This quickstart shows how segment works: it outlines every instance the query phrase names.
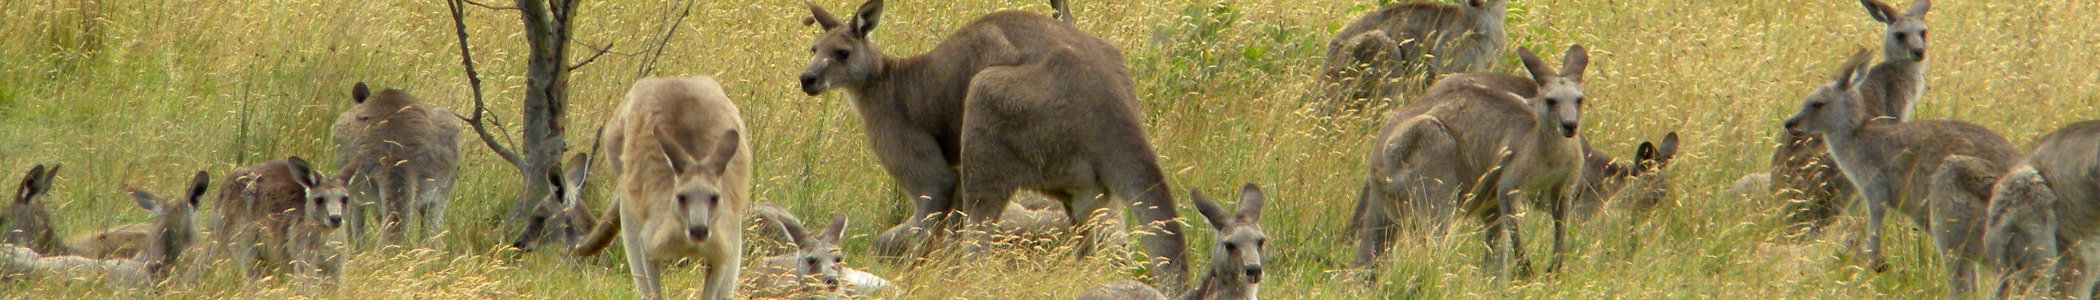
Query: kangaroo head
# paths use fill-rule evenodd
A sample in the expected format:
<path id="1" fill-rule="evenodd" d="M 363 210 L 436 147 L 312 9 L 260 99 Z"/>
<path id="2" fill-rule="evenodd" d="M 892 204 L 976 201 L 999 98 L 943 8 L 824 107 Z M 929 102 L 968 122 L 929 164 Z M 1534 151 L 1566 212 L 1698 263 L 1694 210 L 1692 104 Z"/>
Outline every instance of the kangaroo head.
<path id="1" fill-rule="evenodd" d="M 1499 19 L 1506 13 L 1508 0 L 1464 0 L 1463 10 L 1468 14 L 1477 17 L 1490 17 Z"/>
<path id="2" fill-rule="evenodd" d="M 43 199 L 51 189 L 51 185 L 62 165 L 54 165 L 47 170 L 43 165 L 36 165 L 25 175 L 10 205 L 10 210 L 4 232 L 0 232 L 4 237 L 0 242 L 16 244 L 40 250 L 54 249 L 59 246 L 49 211 L 45 208 Z"/>
<path id="3" fill-rule="evenodd" d="M 1567 138 L 1572 138 L 1576 135 L 1579 124 L 1584 95 L 1580 85 L 1587 62 L 1587 51 L 1582 45 L 1571 45 L 1564 56 L 1562 70 L 1556 72 L 1528 49 L 1520 48 L 1519 54 L 1526 68 L 1538 86 L 1538 93 L 1535 98 L 1530 100 L 1540 126 L 1550 126 L 1558 129 L 1559 134 Z"/>
<path id="4" fill-rule="evenodd" d="M 1872 53 L 1862 48 L 1843 64 L 1827 83 L 1808 95 L 1799 111 L 1785 121 L 1784 126 L 1791 135 L 1820 135 L 1852 129 L 1864 121 L 1857 91 L 1854 87 L 1855 80 L 1865 71 Z"/>
<path id="5" fill-rule="evenodd" d="M 148 233 L 150 242 L 137 258 L 161 267 L 178 261 L 179 256 L 198 236 L 194 220 L 195 211 L 209 186 L 209 173 L 200 170 L 194 176 L 183 198 L 166 200 L 148 192 L 134 188 L 126 188 L 127 192 L 142 209 L 152 212 L 152 224 Z M 156 267 L 156 272 L 161 270 Z"/>
<path id="6" fill-rule="evenodd" d="M 842 275 L 844 254 L 838 244 L 848 222 L 844 214 L 834 213 L 832 221 L 821 233 L 814 235 L 809 234 L 798 219 L 777 210 L 765 210 L 760 212 L 761 216 L 776 223 L 787 233 L 797 249 L 791 257 L 795 265 L 794 274 L 806 280 L 813 280 L 825 290 L 835 290 L 840 287 L 840 279 Z"/>
<path id="7" fill-rule="evenodd" d="M 1670 132 L 1658 143 L 1645 141 L 1637 146 L 1633 163 L 1611 162 L 1602 166 L 1588 166 L 1593 169 L 1591 173 L 1601 177 L 1596 181 L 1596 195 L 1607 198 L 1617 197 L 1645 205 L 1658 203 L 1668 197 L 1670 182 L 1670 178 L 1665 170 L 1677 152 L 1678 139 L 1676 132 Z"/>
<path id="8" fill-rule="evenodd" d="M 1887 60 L 1899 60 L 1918 61 L 1924 58 L 1926 50 L 1927 28 L 1924 16 L 1930 7 L 1930 0 L 1919 0 L 1911 5 L 1908 11 L 1898 12 L 1894 7 L 1879 0 L 1861 0 L 1861 3 L 1875 20 L 1886 25 L 1886 32 L 1883 49 Z"/>
<path id="9" fill-rule="evenodd" d="M 1198 210 L 1217 232 L 1211 255 L 1211 270 L 1220 282 L 1250 287 L 1259 284 L 1262 279 L 1262 256 L 1267 238 L 1259 222 L 1260 214 L 1265 196 L 1261 189 L 1252 182 L 1242 186 L 1242 194 L 1235 213 L 1228 213 L 1221 206 L 1192 188 L 1190 195 Z"/>
<path id="10" fill-rule="evenodd" d="M 348 194 L 345 180 L 351 176 L 347 173 L 355 169 L 345 168 L 345 175 L 325 177 L 313 169 L 310 164 L 301 158 L 295 156 L 287 158 L 287 167 L 293 181 L 300 185 L 304 193 L 303 207 L 307 220 L 328 228 L 338 228 L 342 223 L 345 209 L 348 204 Z"/>
<path id="11" fill-rule="evenodd" d="M 512 243 L 512 247 L 524 252 L 534 251 L 542 236 L 552 235 L 558 240 L 564 243 L 572 243 L 579 241 L 596 224 L 581 202 L 592 161 L 590 152 L 575 154 L 569 161 L 565 172 L 555 170 L 560 168 L 550 168 L 547 179 L 551 189 L 548 195 L 538 203 L 530 213 L 524 232 Z"/>
<path id="12" fill-rule="evenodd" d="M 739 218 L 735 215 L 717 216 L 724 201 L 725 192 L 719 184 L 721 177 L 740 146 L 741 137 L 736 130 L 728 130 L 715 140 L 716 148 L 702 160 L 700 156 L 690 152 L 680 143 L 684 141 L 659 128 L 656 133 L 663 153 L 669 166 L 675 174 L 674 198 L 677 211 L 673 213 L 686 227 L 686 237 L 695 243 L 705 241 L 710 235 L 710 226 L 715 218 Z M 739 228 L 722 228 L 726 230 L 739 230 Z"/>
<path id="13" fill-rule="evenodd" d="M 2056 244 L 2057 221 L 2051 207 L 2058 199 L 2046 182 L 2031 165 L 2013 169 L 1997 181 L 1992 191 L 1984 237 L 1984 258 L 1987 271 L 1999 274 L 2006 274 L 2023 271 L 2032 271 L 2047 267 L 2057 253 Z"/>
<path id="14" fill-rule="evenodd" d="M 799 77 L 802 90 L 809 95 L 816 95 L 836 86 L 857 87 L 881 72 L 884 66 L 884 57 L 880 50 L 869 42 L 868 35 L 878 24 L 884 0 L 870 0 L 862 5 L 848 20 L 842 21 L 815 5 L 809 5 L 812 16 L 803 20 L 806 25 L 818 25 L 823 31 L 809 49 L 812 54 L 811 61 L 805 71 Z"/>

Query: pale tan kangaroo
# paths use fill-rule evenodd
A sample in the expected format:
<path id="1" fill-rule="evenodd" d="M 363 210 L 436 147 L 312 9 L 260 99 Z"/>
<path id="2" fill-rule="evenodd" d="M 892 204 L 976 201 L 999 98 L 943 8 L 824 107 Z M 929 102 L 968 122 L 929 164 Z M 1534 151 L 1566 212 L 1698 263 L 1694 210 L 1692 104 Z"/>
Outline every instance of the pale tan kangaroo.
<path id="1" fill-rule="evenodd" d="M 1508 0 L 1461 0 L 1458 6 L 1421 1 L 1393 3 L 1359 18 L 1336 33 L 1327 44 L 1327 60 L 1323 72 L 1332 97 L 1323 109 L 1330 113 L 1365 110 L 1397 101 L 1403 92 L 1420 91 L 1434 83 L 1439 75 L 1489 70 L 1504 51 L 1504 19 Z"/>
<path id="2" fill-rule="evenodd" d="M 796 299 L 835 298 L 842 296 L 845 291 L 842 279 L 845 255 L 838 245 L 847 223 L 844 213 L 834 213 L 832 221 L 821 233 L 813 235 L 806 230 L 798 219 L 782 210 L 767 206 L 756 210 L 759 217 L 776 225 L 789 237 L 791 245 L 796 248 L 793 252 L 764 258 L 752 268 L 750 277 L 756 290 L 749 294 L 754 298 L 792 298 Z"/>
<path id="3" fill-rule="evenodd" d="M 1791 133 L 1821 136 L 1847 179 L 1856 185 L 1867 202 L 1867 235 L 1864 252 L 1868 266 L 1877 271 L 1886 270 L 1881 253 L 1880 235 L 1883 217 L 1887 209 L 1894 208 L 1908 216 L 1922 228 L 1931 229 L 1924 200 L 1930 189 L 1931 175 L 1947 156 L 1959 154 L 1980 158 L 1999 166 L 2010 166 L 2017 153 L 2006 139 L 1981 126 L 1962 121 L 1945 119 L 1902 122 L 1878 121 L 1864 109 L 1856 82 L 1872 54 L 1862 48 L 1839 69 L 1829 82 L 1807 96 L 1798 112 L 1786 120 L 1784 128 Z"/>
<path id="4" fill-rule="evenodd" d="M 1092 223 L 1091 214 L 1118 199 L 1126 201 L 1141 228 L 1148 257 L 1162 258 L 1153 274 L 1170 290 L 1178 290 L 1186 281 L 1185 246 L 1169 189 L 1145 133 L 1123 54 L 1113 45 L 1066 23 L 1035 13 L 1007 11 L 990 14 L 964 26 L 925 54 L 900 59 L 884 54 L 869 38 L 883 10 L 883 0 L 870 0 L 844 21 L 813 5 L 808 22 L 825 30 L 810 47 L 812 61 L 800 78 L 802 91 L 814 95 L 837 88 L 852 95 L 877 158 L 917 203 L 907 221 L 876 236 L 873 247 L 879 256 L 924 255 L 929 240 L 948 234 L 950 227 L 995 222 L 1017 188 L 1040 191 L 1064 203 L 1074 225 Z"/>
<path id="5" fill-rule="evenodd" d="M 355 176 L 355 169 L 343 169 L 332 175 L 324 175 L 298 156 L 266 162 L 232 172 L 223 180 L 227 183 L 221 188 L 215 209 L 219 216 L 212 224 L 213 240 L 211 247 L 213 259 L 227 259 L 246 276 L 253 278 L 287 272 L 300 278 L 301 285 L 324 285 L 332 282 L 341 275 L 342 255 L 331 241 L 341 241 L 332 237 L 344 221 L 350 195 L 345 181 Z"/>
<path id="6" fill-rule="evenodd" d="M 2047 204 L 2045 209 L 2023 215 L 2011 214 L 2001 215 L 1994 209 L 1991 226 L 1985 232 L 1986 246 L 2017 245 L 2020 243 L 2002 243 L 2022 236 L 2045 236 L 2054 231 L 2055 249 L 2040 248 L 2040 243 L 2033 249 L 2006 247 L 1986 249 L 1986 253 L 1993 257 L 2019 257 L 2044 253 L 2062 253 L 2057 259 L 2061 270 L 2055 274 L 2063 293 L 2075 298 L 2090 298 L 2100 282 L 2100 262 L 2100 243 L 2100 199 L 2100 121 L 2083 121 L 2066 126 L 2043 136 L 2035 142 L 2032 151 L 2013 168 L 1998 184 L 1992 201 L 2002 201 L 2006 198 L 2031 199 L 2027 201 Z M 2021 219 L 2043 219 L 2038 221 L 2025 221 Z"/>
<path id="7" fill-rule="evenodd" d="M 459 156 L 458 142 L 459 122 L 454 114 L 425 104 L 405 91 L 390 89 L 373 92 L 360 81 L 352 89 L 353 105 L 340 114 L 333 126 L 332 149 L 343 169 L 347 169 L 358 176 L 347 180 L 354 199 L 347 212 L 347 231 L 353 243 L 362 243 L 367 206 L 377 204 L 381 208 L 377 216 L 382 232 L 379 239 L 384 244 L 398 244 L 409 229 L 405 219 L 413 218 L 420 230 L 412 241 L 421 245 L 433 245 L 428 239 L 443 231 L 444 213 L 457 172 Z"/>
<path id="8" fill-rule="evenodd" d="M 127 191 L 141 208 L 153 212 L 152 220 L 148 222 L 146 242 L 135 257 L 103 259 L 79 256 L 42 253 L 10 243 L 0 243 L 0 275 L 25 274 L 58 278 L 102 278 L 113 287 L 130 288 L 150 288 L 176 275 L 175 271 L 182 268 L 183 254 L 198 235 L 194 222 L 195 208 L 209 185 L 209 175 L 201 171 L 194 175 L 185 198 L 164 200 L 148 192 L 127 187 Z"/>
<path id="9" fill-rule="evenodd" d="M 1862 72 L 1855 87 L 1863 104 L 1860 109 L 1870 118 L 1886 116 L 1901 121 L 1909 121 L 1912 110 L 1925 88 L 1923 58 L 1925 53 L 1927 28 L 1923 17 L 1930 6 L 1929 0 L 1919 0 L 1906 12 L 1900 14 L 1892 7 L 1878 0 L 1860 0 L 1862 4 L 1876 21 L 1886 24 L 1883 40 L 1883 61 Z M 1775 150 L 1770 165 L 1768 190 L 1780 200 L 1786 201 L 1787 221 L 1804 233 L 1813 234 L 1829 224 L 1841 211 L 1854 191 L 1853 182 L 1846 181 L 1820 137 L 1801 135 L 1785 135 Z"/>
<path id="10" fill-rule="evenodd" d="M 0 242 L 11 243 L 27 247 L 43 255 L 74 255 L 92 258 L 133 258 L 150 243 L 151 222 L 127 224 L 73 235 L 62 240 L 56 239 L 56 231 L 51 214 L 45 206 L 45 201 L 62 165 L 54 164 L 48 170 L 42 165 L 36 165 L 26 174 L 14 198 L 9 213 L 10 218 L 0 230 L 6 238 Z"/>
<path id="11" fill-rule="evenodd" d="M 640 298 L 661 299 L 660 265 L 689 257 L 707 266 L 702 299 L 728 299 L 734 295 L 742 260 L 743 216 L 749 202 L 751 157 L 747 141 L 740 133 L 745 127 L 739 111 L 714 79 L 706 77 L 687 78 L 649 78 L 636 83 L 604 128 L 608 163 L 617 175 L 616 200 L 605 212 L 589 236 L 575 250 L 579 256 L 594 256 L 605 248 L 615 236 L 620 236 Z"/>
<path id="12" fill-rule="evenodd" d="M 556 172 L 564 168 L 549 168 L 548 183 L 552 188 L 549 194 L 534 207 L 523 231 L 512 243 L 512 247 L 523 252 L 532 252 L 542 243 L 550 238 L 564 247 L 573 247 L 583 239 L 592 229 L 596 223 L 595 217 L 591 215 L 583 200 L 592 161 L 591 153 L 598 147 L 593 146 L 593 151 L 574 155 L 568 162 L 565 173 Z"/>
<path id="13" fill-rule="evenodd" d="M 1190 199 L 1215 231 L 1215 242 L 1211 248 L 1211 263 L 1208 271 L 1199 275 L 1196 288 L 1182 293 L 1178 299 L 1257 299 L 1259 287 L 1263 274 L 1263 257 L 1267 237 L 1259 222 L 1265 195 L 1257 185 L 1249 182 L 1241 187 L 1241 198 L 1231 213 L 1196 190 L 1191 190 Z M 1156 289 L 1133 280 L 1118 280 L 1091 287 L 1075 297 L 1081 300 L 1143 300 L 1166 299 L 1165 295 Z"/>
<path id="14" fill-rule="evenodd" d="M 1564 59 L 1563 70 L 1556 72 L 1527 49 L 1519 52 L 1537 87 L 1537 95 L 1528 99 L 1511 91 L 1476 85 L 1455 85 L 1436 91 L 1394 112 L 1374 145 L 1362 218 L 1357 265 L 1372 265 L 1393 240 L 1392 222 L 1427 206 L 1433 215 L 1444 208 L 1464 208 L 1467 215 L 1484 222 L 1491 254 L 1484 257 L 1492 268 L 1525 277 L 1530 271 L 1513 218 L 1517 196 L 1528 196 L 1535 206 L 1552 212 L 1555 226 L 1555 258 L 1549 270 L 1556 269 L 1563 249 L 1567 202 L 1578 194 L 1585 161 L 1577 131 L 1584 94 L 1580 87 L 1582 73 L 1587 64 L 1586 50 L 1579 45 L 1571 46 Z M 1506 248 L 1496 243 L 1506 234 L 1511 244 Z M 1528 195 L 1510 195 L 1518 190 Z"/>

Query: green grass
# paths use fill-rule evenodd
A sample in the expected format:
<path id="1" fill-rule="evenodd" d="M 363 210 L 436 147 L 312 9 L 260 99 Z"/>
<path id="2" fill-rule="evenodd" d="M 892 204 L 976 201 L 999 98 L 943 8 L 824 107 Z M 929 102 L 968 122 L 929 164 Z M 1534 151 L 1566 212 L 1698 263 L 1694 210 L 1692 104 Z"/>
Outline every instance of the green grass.
<path id="1" fill-rule="evenodd" d="M 1779 122 L 1856 47 L 1878 47 L 1881 28 L 1853 1 L 1707 3 L 1657 0 L 1512 1 L 1510 44 L 1552 49 L 1579 42 L 1592 49 L 1583 132 L 1602 150 L 1624 158 L 1640 142 L 1674 130 L 1685 137 L 1670 204 L 1642 215 L 1617 209 L 1574 226 L 1566 271 L 1530 280 L 1499 282 L 1481 272 L 1477 235 L 1406 238 L 1369 288 L 1341 270 L 1353 256 L 1353 240 L 1340 231 L 1365 168 L 1361 161 L 1378 119 L 1318 120 L 1307 113 L 1327 35 L 1375 5 L 1375 1 L 1079 1 L 1074 2 L 1079 27 L 1121 46 L 1128 55 L 1151 138 L 1178 196 L 1191 187 L 1222 196 L 1242 182 L 1261 183 L 1271 195 L 1264 225 L 1274 240 L 1263 295 L 1273 298 L 1927 298 L 1942 293 L 1941 262 L 1925 238 L 1900 217 L 1890 219 L 1889 273 L 1864 272 L 1842 246 L 1856 219 L 1818 241 L 1787 242 L 1777 221 L 1780 203 L 1726 193 L 1734 178 L 1763 167 Z M 0 179 L 12 184 L 32 163 L 66 163 L 51 200 L 64 235 L 146 219 L 117 189 L 126 183 L 169 195 L 196 169 L 223 174 L 238 166 L 288 156 L 326 159 L 327 124 L 346 106 L 352 82 L 406 89 L 434 105 L 464 112 L 471 107 L 447 11 L 436 3 L 293 1 L 266 3 L 191 2 L 0 1 L 0 114 Z M 855 219 L 845 244 L 851 264 L 887 276 L 909 291 L 906 298 L 1068 298 L 1089 285 L 1140 275 L 1123 254 L 1076 260 L 1053 251 L 1013 251 L 992 260 L 909 270 L 865 258 L 868 236 L 900 220 L 906 200 L 868 152 L 859 118 L 843 94 L 807 97 L 794 86 L 816 29 L 801 26 L 802 1 L 701 1 L 668 45 L 658 75 L 715 75 L 744 110 L 756 156 L 755 197 L 813 219 L 840 210 Z M 1981 1 L 1934 3 L 1928 92 L 1916 113 L 1925 118 L 1955 118 L 1983 124 L 2022 145 L 2057 126 L 2096 115 L 2096 58 L 2085 51 L 2100 40 L 2093 1 L 2055 1 L 2021 4 Z M 500 249 L 512 233 L 494 230 L 517 190 L 516 172 L 475 141 L 467 142 L 448 227 L 454 231 L 441 250 L 387 250 L 355 256 L 339 293 L 318 296 L 354 298 L 623 298 L 633 296 L 626 269 L 608 257 L 573 262 L 545 252 L 522 255 Z M 996 10 L 1050 11 L 1038 1 L 908 1 L 891 3 L 873 38 L 892 55 L 919 54 L 962 23 Z M 515 130 L 525 49 L 515 12 L 470 8 L 467 21 L 493 110 Z M 612 53 L 572 75 L 568 139 L 584 145 L 633 80 L 639 57 Z M 653 34 L 666 4 L 586 2 L 576 23 L 577 42 L 636 52 Z M 246 283 L 231 273 L 217 272 L 163 292 L 169 298 L 270 298 L 293 295 L 281 279 Z M 35 278 L 1 283 L 0 298 L 100 298 L 117 293 L 91 281 Z M 1535 211 L 1523 217 L 1534 259 L 1543 259 L 1546 223 Z M 697 271 L 673 270 L 665 281 L 670 295 L 683 297 L 699 287 Z M 1207 265 L 1208 227 L 1192 219 L 1194 266 Z M 603 207 L 609 173 L 594 177 L 593 207 Z M 823 0 L 818 5 L 842 14 L 859 1 Z"/>

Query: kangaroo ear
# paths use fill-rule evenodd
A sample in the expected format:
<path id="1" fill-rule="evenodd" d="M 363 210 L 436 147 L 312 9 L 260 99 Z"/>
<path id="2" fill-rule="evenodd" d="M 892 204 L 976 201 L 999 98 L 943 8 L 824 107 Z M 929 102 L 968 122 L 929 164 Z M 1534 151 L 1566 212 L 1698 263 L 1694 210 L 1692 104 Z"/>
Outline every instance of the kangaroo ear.
<path id="1" fill-rule="evenodd" d="M 816 238 L 820 241 L 834 245 L 838 245 L 842 238 L 842 236 L 848 225 L 849 220 L 845 214 L 835 212 L 832 217 L 832 222 Z"/>
<path id="2" fill-rule="evenodd" d="M 555 168 L 550 168 L 547 172 L 546 177 L 547 183 L 550 187 L 550 193 L 549 195 L 553 202 L 558 203 L 565 201 L 565 195 L 568 191 L 562 173 Z"/>
<path id="3" fill-rule="evenodd" d="M 803 24 L 806 26 L 814 24 L 819 25 L 822 30 L 828 31 L 839 26 L 842 22 L 836 17 L 827 11 L 811 3 L 805 2 L 806 6 L 810 9 L 812 15 L 803 19 Z"/>
<path id="4" fill-rule="evenodd" d="M 1674 131 L 1667 133 L 1658 146 L 1658 155 L 1656 159 L 1661 162 L 1667 162 L 1673 159 L 1675 154 L 1677 153 L 1679 141 L 1677 133 Z"/>
<path id="5" fill-rule="evenodd" d="M 287 158 L 287 168 L 291 176 L 303 189 L 312 189 L 319 184 L 318 176 L 312 169 L 311 165 L 301 158 L 294 156 Z"/>
<path id="6" fill-rule="evenodd" d="M 729 164 L 737 153 L 742 143 L 740 133 L 736 130 L 732 129 L 725 132 L 720 138 L 716 140 L 716 147 L 713 153 L 708 156 L 706 161 L 702 165 L 706 171 L 712 172 L 717 175 L 724 174 Z"/>
<path id="7" fill-rule="evenodd" d="M 694 159 L 688 150 L 672 135 L 663 128 L 659 127 L 654 130 L 657 141 L 659 142 L 660 152 L 665 156 L 667 165 L 672 169 L 674 173 L 683 174 L 690 168 L 695 166 Z"/>
<path id="8" fill-rule="evenodd" d="M 1563 58 L 1564 63 L 1559 77 L 1578 83 L 1582 82 L 1583 74 L 1587 66 L 1588 58 L 1586 48 L 1581 45 L 1577 44 L 1569 47 Z"/>
<path id="9" fill-rule="evenodd" d="M 55 183 L 56 176 L 57 176 L 62 168 L 63 164 L 54 164 L 44 172 L 38 184 L 37 189 L 39 195 L 45 194 L 52 190 L 51 186 Z"/>
<path id="10" fill-rule="evenodd" d="M 1645 141 L 1638 145 L 1635 155 L 1635 159 L 1636 163 L 1644 167 L 1653 161 L 1659 156 L 1657 148 L 1653 143 Z"/>
<path id="11" fill-rule="evenodd" d="M 1878 0 L 1859 0 L 1865 8 L 1870 16 L 1876 21 L 1884 23 L 1890 23 L 1894 22 L 1896 15 L 1895 9 L 1891 6 Z"/>
<path id="12" fill-rule="evenodd" d="M 563 176 L 570 180 L 567 185 L 562 185 L 562 187 L 574 190 L 581 190 L 588 178 L 592 162 L 592 158 L 588 153 L 576 154 L 569 160 L 567 169 Z"/>
<path id="13" fill-rule="evenodd" d="M 364 82 L 358 82 L 353 86 L 352 93 L 353 102 L 360 104 L 367 100 L 371 94 L 369 87 Z"/>
<path id="14" fill-rule="evenodd" d="M 45 167 L 40 164 L 34 166 L 31 170 L 26 173 L 18 187 L 17 192 L 14 199 L 15 203 L 22 204 L 28 203 L 33 197 L 42 193 L 39 189 L 39 183 L 44 177 Z"/>
<path id="15" fill-rule="evenodd" d="M 1241 192 L 1241 197 L 1240 202 L 1236 205 L 1238 222 L 1250 224 L 1258 224 L 1265 198 L 1265 194 L 1258 185 L 1250 182 L 1243 185 Z"/>
<path id="16" fill-rule="evenodd" d="M 883 7 L 883 0 L 870 0 L 862 5 L 854 15 L 850 24 L 850 30 L 857 38 L 866 38 L 868 34 L 875 28 L 879 20 Z"/>
<path id="17" fill-rule="evenodd" d="M 815 242 L 800 222 L 796 218 L 777 208 L 767 208 L 759 211 L 761 217 L 770 220 L 780 226 L 797 248 L 812 246 L 816 245 Z"/>
<path id="18" fill-rule="evenodd" d="M 1536 84 L 1543 86 L 1557 73 L 1548 66 L 1532 51 L 1525 47 L 1520 47 L 1517 52 L 1524 66 L 1529 73 Z"/>
<path id="19" fill-rule="evenodd" d="M 149 192 L 130 187 L 124 187 L 126 191 L 141 208 L 150 211 L 158 212 L 160 208 L 159 197 Z"/>
<path id="20" fill-rule="evenodd" d="M 1831 79 L 1836 87 L 1840 89 L 1850 89 L 1854 80 L 1858 74 L 1862 72 L 1867 63 L 1869 63 L 1872 55 L 1867 49 L 1862 47 L 1855 52 L 1846 62 L 1842 64 L 1838 70 Z"/>
<path id="21" fill-rule="evenodd" d="M 193 207 L 196 207 L 204 196 L 209 187 L 210 181 L 208 171 L 199 171 L 194 175 L 189 187 L 186 197 L 187 202 Z"/>
<path id="22" fill-rule="evenodd" d="M 1190 197 L 1201 215 L 1203 215 L 1215 230 L 1222 231 L 1229 227 L 1231 221 L 1231 217 L 1225 210 L 1195 189 L 1191 189 L 1190 193 Z"/>
<path id="23" fill-rule="evenodd" d="M 1906 16 L 1915 17 L 1923 17 L 1929 10 L 1931 5 L 1929 0 L 1918 0 L 1913 4 L 1905 14 Z"/>

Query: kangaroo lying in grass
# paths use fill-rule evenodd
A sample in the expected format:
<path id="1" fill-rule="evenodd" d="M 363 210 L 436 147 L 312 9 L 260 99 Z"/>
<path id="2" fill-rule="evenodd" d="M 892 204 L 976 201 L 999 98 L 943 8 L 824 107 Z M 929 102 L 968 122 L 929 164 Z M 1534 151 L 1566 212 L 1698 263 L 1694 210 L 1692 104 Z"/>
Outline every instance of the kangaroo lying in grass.
<path id="1" fill-rule="evenodd" d="M 563 168 L 550 168 L 548 175 L 548 183 L 552 188 L 547 197 L 538 202 L 531 212 L 523 231 L 517 239 L 512 243 L 512 247 L 523 252 L 532 252 L 543 242 L 551 238 L 565 247 L 574 247 L 592 229 L 596 222 L 583 201 L 583 197 L 592 161 L 591 153 L 596 152 L 595 144 L 591 152 L 575 154 L 569 161 L 565 173 L 554 172 Z"/>
<path id="2" fill-rule="evenodd" d="M 1178 299 L 1257 299 L 1259 286 L 1263 275 L 1263 256 L 1268 238 L 1259 222 L 1265 194 L 1256 184 L 1248 183 L 1241 187 L 1241 198 L 1232 213 L 1197 191 L 1191 190 L 1190 199 L 1216 232 L 1215 242 L 1211 248 L 1211 263 L 1209 271 L 1200 275 L 1197 287 L 1182 294 Z M 1121 280 L 1102 284 L 1082 292 L 1077 298 L 1083 300 L 1131 300 L 1166 299 L 1158 290 L 1132 280 Z"/>
<path id="3" fill-rule="evenodd" d="M 995 223 L 1018 188 L 1043 192 L 1067 206 L 1073 225 L 1092 224 L 1091 213 L 1111 205 L 1111 199 L 1126 200 L 1143 232 L 1147 256 L 1160 260 L 1154 273 L 1162 284 L 1176 290 L 1186 281 L 1185 246 L 1170 189 L 1148 142 L 1123 54 L 1116 46 L 1060 20 L 1033 13 L 1013 11 L 992 13 L 961 27 L 926 54 L 898 59 L 883 53 L 869 35 L 879 23 L 885 1 L 870 0 L 845 20 L 812 5 L 806 24 L 817 25 L 824 31 L 811 46 L 811 62 L 800 77 L 802 90 L 814 96 L 836 88 L 848 91 L 859 110 L 877 159 L 917 204 L 906 221 L 876 236 L 873 244 L 878 256 L 926 255 L 929 242 L 960 227 Z"/>
<path id="4" fill-rule="evenodd" d="M 130 288 L 150 288 L 176 274 L 183 253 L 198 235 L 194 221 L 195 209 L 209 185 L 209 175 L 201 171 L 194 175 L 184 198 L 166 200 L 142 190 L 126 188 L 140 207 L 154 213 L 148 224 L 146 242 L 134 257 L 101 259 L 71 255 L 45 254 L 11 244 L 0 244 L 0 274 L 23 274 L 61 278 L 103 278 L 112 286 Z"/>
<path id="5" fill-rule="evenodd" d="M 61 166 L 56 164 L 47 169 L 42 165 L 35 165 L 24 178 L 13 200 L 4 226 L 0 226 L 0 242 L 10 243 L 25 247 L 43 255 L 72 255 L 93 258 L 133 258 L 150 243 L 151 223 L 133 223 L 90 232 L 73 235 L 62 240 L 56 238 L 56 231 L 51 214 L 44 204 Z"/>
<path id="6" fill-rule="evenodd" d="M 578 256 L 593 256 L 605 249 L 616 235 L 621 239 L 640 298 L 660 299 L 660 265 L 689 257 L 707 266 L 701 299 L 731 299 L 737 286 L 742 259 L 743 216 L 749 199 L 751 154 L 741 133 L 745 127 L 738 108 L 711 77 L 689 78 L 650 78 L 636 83 L 606 125 L 601 138 L 606 141 L 609 164 L 618 176 L 616 199 L 587 238 L 575 250 Z"/>
<path id="7" fill-rule="evenodd" d="M 298 156 L 267 162 L 232 172 L 224 179 L 226 185 L 221 188 L 215 209 L 220 217 L 211 224 L 214 234 L 211 249 L 216 259 L 228 259 L 246 276 L 253 278 L 275 273 L 288 273 L 301 277 L 301 285 L 323 285 L 334 281 L 341 275 L 342 257 L 335 232 L 343 223 L 350 196 L 345 181 L 355 176 L 355 169 L 343 169 L 332 175 L 324 175 Z"/>
<path id="8" fill-rule="evenodd" d="M 758 211 L 758 216 L 777 225 L 790 239 L 795 252 L 765 258 L 752 269 L 751 276 L 757 289 L 750 294 L 754 298 L 795 298 L 800 299 L 878 296 L 889 287 L 888 281 L 844 266 L 845 253 L 838 246 L 847 224 L 845 214 L 834 213 L 832 222 L 819 233 L 812 236 L 795 217 L 775 207 L 760 207 Z"/>
<path id="9" fill-rule="evenodd" d="M 1420 91 L 1436 82 L 1439 75 L 1487 71 L 1504 52 L 1504 19 L 1508 0 L 1464 0 L 1456 5 L 1434 3 L 1426 1 L 1396 2 L 1361 17 L 1336 33 L 1327 44 L 1327 62 L 1322 72 L 1334 98 L 1321 109 L 1330 114 L 1372 108 L 1384 102 L 1398 100 L 1403 91 Z"/>
<path id="10" fill-rule="evenodd" d="M 1549 270 L 1556 269 L 1563 249 L 1567 203 L 1578 194 L 1584 161 L 1581 141 L 1576 135 L 1584 95 L 1579 85 L 1588 59 L 1582 46 L 1570 46 L 1561 71 L 1556 72 L 1528 50 L 1519 51 L 1538 91 L 1529 99 L 1506 90 L 1477 85 L 1458 85 L 1436 91 L 1392 113 L 1374 148 L 1365 194 L 1381 193 L 1367 198 L 1359 238 L 1358 265 L 1371 265 L 1391 243 L 1391 222 L 1411 206 L 1458 206 L 1488 227 L 1486 237 L 1492 254 L 1484 257 L 1492 267 L 1526 277 L 1530 271 L 1514 221 L 1515 197 L 1528 196 L 1535 206 L 1551 211 L 1555 227 L 1555 258 Z M 1496 243 L 1506 235 L 1511 244 L 1506 248 Z M 1511 194 L 1520 190 L 1529 196 Z"/>
<path id="11" fill-rule="evenodd" d="M 333 126 L 332 148 L 343 168 L 358 176 L 344 181 L 355 184 L 349 188 L 357 200 L 348 209 L 346 223 L 350 240 L 357 244 L 363 242 L 366 206 L 376 203 L 382 208 L 377 216 L 382 227 L 381 243 L 394 245 L 407 235 L 408 225 L 404 220 L 413 218 L 420 230 L 413 242 L 422 245 L 432 244 L 429 238 L 443 231 L 444 214 L 457 172 L 459 122 L 454 114 L 425 104 L 405 91 L 390 88 L 373 93 L 364 83 L 359 82 L 352 89 L 353 106 L 340 114 Z"/>
<path id="12" fill-rule="evenodd" d="M 1839 168 L 1850 182 L 1856 184 L 1867 202 L 1867 237 L 1863 251 L 1868 266 L 1877 271 L 1886 270 L 1880 250 L 1881 221 L 1887 209 L 1894 208 L 1908 216 L 1921 227 L 1931 230 L 1925 199 L 1931 187 L 1931 175 L 1947 156 L 1958 154 L 1980 158 L 1998 166 L 2010 166 L 2017 153 L 2006 139 L 1981 126 L 1966 122 L 1946 119 L 1899 122 L 1877 121 L 1864 107 L 1857 83 L 1871 53 L 1862 48 L 1839 69 L 1829 82 L 1809 95 L 1798 112 L 1786 120 L 1785 129 L 1791 133 L 1817 135 L 1825 140 Z"/>

